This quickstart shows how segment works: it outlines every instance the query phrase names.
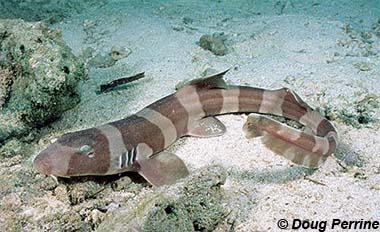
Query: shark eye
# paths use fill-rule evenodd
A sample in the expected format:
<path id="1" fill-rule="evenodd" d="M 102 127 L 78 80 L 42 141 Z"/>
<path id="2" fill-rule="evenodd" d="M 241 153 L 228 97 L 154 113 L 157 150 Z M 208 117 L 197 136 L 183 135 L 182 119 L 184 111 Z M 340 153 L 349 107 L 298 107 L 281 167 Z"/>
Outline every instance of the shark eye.
<path id="1" fill-rule="evenodd" d="M 79 150 L 80 150 L 81 153 L 87 153 L 91 151 L 91 147 L 88 145 L 84 145 L 82 146 L 81 146 Z"/>
<path id="2" fill-rule="evenodd" d="M 86 144 L 86 145 L 81 146 L 79 149 L 80 153 L 85 154 L 90 158 L 93 158 L 94 157 L 94 153 L 92 148 L 91 146 Z"/>

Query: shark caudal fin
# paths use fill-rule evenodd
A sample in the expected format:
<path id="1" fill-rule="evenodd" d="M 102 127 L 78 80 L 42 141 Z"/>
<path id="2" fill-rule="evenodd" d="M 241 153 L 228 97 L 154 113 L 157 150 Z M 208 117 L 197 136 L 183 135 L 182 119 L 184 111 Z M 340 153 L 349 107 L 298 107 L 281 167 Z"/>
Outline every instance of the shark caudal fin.
<path id="1" fill-rule="evenodd" d="M 174 154 L 164 151 L 143 160 L 139 163 L 141 168 L 138 171 L 138 173 L 154 186 L 159 186 L 173 184 L 178 180 L 185 177 L 189 174 L 188 170 L 183 162 L 179 157 Z"/>
<path id="2" fill-rule="evenodd" d="M 329 142 L 328 138 L 314 135 L 300 131 L 274 120 L 266 116 L 253 114 L 248 115 L 247 121 L 243 127 L 247 138 L 260 137 L 264 145 L 275 153 L 286 158 L 296 164 L 311 168 L 318 168 L 326 159 L 330 155 Z"/>

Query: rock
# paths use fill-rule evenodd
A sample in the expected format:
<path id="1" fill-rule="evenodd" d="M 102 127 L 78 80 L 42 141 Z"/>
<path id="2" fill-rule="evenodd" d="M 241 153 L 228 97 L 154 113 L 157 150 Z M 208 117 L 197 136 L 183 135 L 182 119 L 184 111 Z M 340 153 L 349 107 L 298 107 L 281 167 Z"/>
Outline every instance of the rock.
<path id="1" fill-rule="evenodd" d="M 199 44 L 203 49 L 211 51 L 214 54 L 220 56 L 226 55 L 228 53 L 228 49 L 225 43 L 227 39 L 224 33 L 215 33 L 211 35 L 205 35 L 201 36 L 200 41 L 199 39 Z"/>
<path id="2" fill-rule="evenodd" d="M 122 177 L 113 183 L 112 186 L 113 190 L 118 191 L 124 190 L 128 188 L 127 187 L 132 183 L 132 180 L 127 176 L 123 176 L 125 177 Z"/>
<path id="3" fill-rule="evenodd" d="M 111 56 L 113 60 L 117 61 L 126 57 L 130 55 L 131 54 L 131 50 L 127 48 L 124 47 L 114 46 L 111 49 Z"/>
<path id="4" fill-rule="evenodd" d="M 59 32 L 55 30 L 50 29 L 42 23 L 27 23 L 21 20 L 0 20 L 0 64 L 1 74 L 0 87 L 6 91 L 2 93 L 2 106 L 0 109 L 0 142 L 11 137 L 26 135 L 32 128 L 44 125 L 56 119 L 66 110 L 74 106 L 81 100 L 75 89 L 77 84 L 86 74 L 84 63 L 73 55 L 69 47 L 64 43 Z"/>
<path id="5" fill-rule="evenodd" d="M 183 23 L 186 24 L 192 24 L 193 23 L 193 19 L 189 17 L 183 17 L 182 20 Z"/>
<path id="6" fill-rule="evenodd" d="M 366 62 L 361 62 L 357 63 L 354 63 L 353 66 L 359 70 L 361 71 L 368 72 L 366 71 L 371 71 L 372 69 L 372 65 L 370 63 Z"/>
<path id="7" fill-rule="evenodd" d="M 116 60 L 112 59 L 111 55 L 109 54 L 104 54 L 98 53 L 92 58 L 88 61 L 89 66 L 99 68 L 105 68 L 113 66 L 116 62 Z"/>
<path id="8" fill-rule="evenodd" d="M 108 54 L 103 54 L 99 53 L 94 56 L 93 58 L 89 59 L 89 65 L 93 67 L 101 68 L 105 68 L 113 66 L 116 62 L 117 61 L 126 57 L 130 55 L 132 51 L 130 49 L 126 48 L 125 47 L 113 46 Z"/>
<path id="9" fill-rule="evenodd" d="M 105 216 L 106 215 L 97 209 L 93 209 L 90 213 L 85 219 L 84 221 L 95 226 L 97 226 L 104 218 Z"/>
<path id="10" fill-rule="evenodd" d="M 97 183 L 92 181 L 86 181 L 88 182 L 80 183 L 75 183 L 70 186 L 68 192 L 71 205 L 76 205 L 90 198 L 95 198 L 97 194 L 104 190 L 104 187 Z"/>
<path id="11" fill-rule="evenodd" d="M 64 203 L 69 204 L 70 204 L 70 200 L 69 195 L 67 191 L 67 187 L 65 185 L 61 184 L 54 188 L 54 194 L 56 197 L 56 199 Z M 48 178 L 51 179 L 53 178 Z"/>
<path id="12" fill-rule="evenodd" d="M 117 210 L 120 206 L 120 204 L 113 202 L 109 203 L 105 208 L 105 209 L 107 212 L 111 212 Z"/>
<path id="13" fill-rule="evenodd" d="M 197 171 L 193 175 L 186 178 L 180 182 L 170 186 L 165 186 L 146 192 L 142 192 L 135 198 L 130 200 L 126 206 L 112 212 L 99 226 L 97 231 L 125 231 L 125 229 L 140 231 L 213 231 L 221 221 L 227 210 L 222 206 L 225 199 L 224 193 L 220 186 L 225 182 L 226 176 L 226 171 L 222 168 L 218 166 L 212 166 Z"/>

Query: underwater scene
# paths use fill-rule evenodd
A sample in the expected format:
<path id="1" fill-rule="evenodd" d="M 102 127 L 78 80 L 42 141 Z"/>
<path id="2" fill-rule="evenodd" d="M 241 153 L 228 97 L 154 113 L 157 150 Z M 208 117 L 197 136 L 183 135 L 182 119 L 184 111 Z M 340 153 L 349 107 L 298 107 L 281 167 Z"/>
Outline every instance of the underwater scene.
<path id="1" fill-rule="evenodd" d="M 82 0 L 0 0 L 0 231 L 241 231 L 379 231 L 380 226 L 380 0 L 267 0 Z"/>

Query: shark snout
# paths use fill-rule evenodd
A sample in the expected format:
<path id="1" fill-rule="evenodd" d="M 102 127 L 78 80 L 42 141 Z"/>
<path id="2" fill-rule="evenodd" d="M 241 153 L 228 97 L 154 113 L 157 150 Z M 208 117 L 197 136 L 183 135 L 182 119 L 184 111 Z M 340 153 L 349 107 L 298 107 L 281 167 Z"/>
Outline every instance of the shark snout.
<path id="1" fill-rule="evenodd" d="M 39 153 L 35 159 L 33 165 L 38 171 L 49 176 L 53 175 L 54 176 L 59 176 L 63 177 L 67 176 L 68 167 L 72 153 L 72 149 L 68 147 L 63 146 L 57 143 L 54 143 L 44 150 Z"/>
<path id="2" fill-rule="evenodd" d="M 33 163 L 34 168 L 38 170 L 38 171 L 42 173 L 50 176 L 52 173 L 52 165 L 50 161 L 50 159 L 46 151 L 47 150 L 44 150 L 36 157 Z"/>

